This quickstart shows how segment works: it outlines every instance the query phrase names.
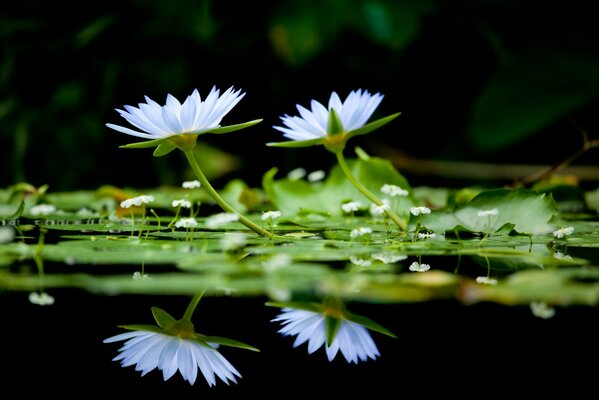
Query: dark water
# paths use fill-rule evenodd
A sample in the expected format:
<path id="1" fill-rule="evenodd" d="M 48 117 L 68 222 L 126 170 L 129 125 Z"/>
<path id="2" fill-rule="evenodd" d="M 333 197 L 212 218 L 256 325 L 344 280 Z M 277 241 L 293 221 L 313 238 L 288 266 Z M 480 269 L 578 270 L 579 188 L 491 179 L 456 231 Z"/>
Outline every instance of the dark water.
<path id="1" fill-rule="evenodd" d="M 544 320 L 533 317 L 528 307 L 509 307 L 493 304 L 462 305 L 453 301 L 433 302 L 418 304 L 348 304 L 351 311 L 370 317 L 396 333 L 398 340 L 372 333 L 381 355 L 378 360 L 348 365 L 340 354 L 329 363 L 322 349 L 308 356 L 306 344 L 292 349 L 293 338 L 279 336 L 276 323 L 268 322 L 277 315 L 279 309 L 263 306 L 265 298 L 204 298 L 193 316 L 197 332 L 237 339 L 260 348 L 261 353 L 226 347 L 221 352 L 243 375 L 236 385 L 228 386 L 219 381 L 211 389 L 200 374 L 194 386 L 190 386 L 178 373 L 165 383 L 160 372 L 154 371 L 143 377 L 131 367 L 123 368 L 112 360 L 121 344 L 103 344 L 101 340 L 121 332 L 116 325 L 136 323 L 153 324 L 149 306 L 159 306 L 179 317 L 189 302 L 187 297 L 127 296 L 104 297 L 73 290 L 51 291 L 56 299 L 54 306 L 42 307 L 30 304 L 25 293 L 5 293 L 0 297 L 3 313 L 2 393 L 14 393 L 20 397 L 58 395 L 62 398 L 78 398 L 96 395 L 112 398 L 150 398 L 188 396 L 195 398 L 247 398 L 280 399 L 297 395 L 318 398 L 328 395 L 356 398 L 358 393 L 367 391 L 381 398 L 404 398 L 408 395 L 426 396 L 435 395 L 469 397 L 485 397 L 491 394 L 550 393 L 558 389 L 566 389 L 573 399 L 594 386 L 599 356 L 599 309 L 587 307 L 558 308 L 555 318 Z"/>

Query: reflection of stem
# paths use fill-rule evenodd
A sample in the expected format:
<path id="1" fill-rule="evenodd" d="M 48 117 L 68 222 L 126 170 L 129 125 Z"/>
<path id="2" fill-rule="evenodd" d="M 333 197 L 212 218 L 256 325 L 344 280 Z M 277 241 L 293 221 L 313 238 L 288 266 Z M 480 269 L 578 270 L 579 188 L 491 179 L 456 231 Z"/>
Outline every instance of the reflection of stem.
<path id="1" fill-rule="evenodd" d="M 205 292 L 205 290 L 202 291 L 197 293 L 196 293 L 189 304 L 182 319 L 187 321 L 191 321 L 191 318 L 198 304 Z"/>
<path id="2" fill-rule="evenodd" d="M 40 234 L 33 258 L 34 261 L 38 270 L 39 282 L 39 291 L 42 292 L 44 291 L 44 275 L 45 277 L 44 271 L 43 260 L 41 255 L 43 250 L 44 245 L 45 233 L 45 229 L 40 227 Z"/>
<path id="3" fill-rule="evenodd" d="M 222 209 L 227 212 L 237 214 L 239 217 L 239 222 L 258 234 L 272 239 L 273 234 L 265 230 L 238 212 L 221 197 L 211 185 L 203 173 L 194 156 L 193 149 L 183 150 L 195 174 L 202 186 Z"/>
<path id="4" fill-rule="evenodd" d="M 335 151 L 336 158 L 342 170 L 348 179 L 354 186 L 358 190 L 366 197 L 375 204 L 380 207 L 383 203 L 378 197 L 371 192 L 361 183 L 354 177 L 344 157 L 342 149 L 338 151 Z M 393 220 L 393 221 L 400 229 L 405 231 L 407 229 L 407 225 L 405 221 L 391 209 L 387 209 L 389 210 L 385 210 L 386 215 Z"/>

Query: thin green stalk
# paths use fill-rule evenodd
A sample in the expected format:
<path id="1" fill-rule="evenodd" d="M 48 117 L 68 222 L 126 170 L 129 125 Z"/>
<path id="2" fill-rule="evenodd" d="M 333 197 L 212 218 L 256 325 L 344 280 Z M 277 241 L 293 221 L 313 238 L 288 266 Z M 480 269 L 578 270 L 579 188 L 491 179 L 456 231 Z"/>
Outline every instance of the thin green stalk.
<path id="1" fill-rule="evenodd" d="M 191 318 L 198 304 L 205 292 L 205 290 L 202 291 L 195 294 L 187 308 L 183 317 L 182 320 L 191 321 Z"/>
<path id="2" fill-rule="evenodd" d="M 342 170 L 351 183 L 365 196 L 371 201 L 378 206 L 380 206 L 384 203 L 375 195 L 371 192 L 361 183 L 354 177 L 344 157 L 342 150 L 335 152 L 336 157 L 339 164 Z M 405 221 L 391 209 L 385 210 L 386 215 L 401 229 L 405 231 L 407 229 L 407 225 Z"/>
<path id="3" fill-rule="evenodd" d="M 221 197 L 211 185 L 203 173 L 196 160 L 192 149 L 187 150 L 183 150 L 195 174 L 202 186 L 222 209 L 227 212 L 239 215 L 239 222 L 258 234 L 265 237 L 272 238 L 273 235 L 256 224 L 238 212 Z"/>

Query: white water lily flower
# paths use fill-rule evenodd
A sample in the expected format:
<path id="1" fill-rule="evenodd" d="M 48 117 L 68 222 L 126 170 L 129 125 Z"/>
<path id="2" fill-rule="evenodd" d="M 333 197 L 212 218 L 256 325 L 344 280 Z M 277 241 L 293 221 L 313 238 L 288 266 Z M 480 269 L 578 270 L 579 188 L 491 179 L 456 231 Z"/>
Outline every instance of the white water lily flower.
<path id="1" fill-rule="evenodd" d="M 188 200 L 182 199 L 178 199 L 180 200 L 173 200 L 171 205 L 176 208 L 178 207 L 187 208 L 191 208 L 191 202 Z"/>
<path id="2" fill-rule="evenodd" d="M 363 267 L 370 267 L 372 263 L 372 261 L 370 260 L 359 258 L 355 256 L 350 256 L 350 262 L 355 265 Z"/>
<path id="3" fill-rule="evenodd" d="M 325 171 L 321 170 L 316 170 L 307 175 L 307 180 L 310 182 L 316 182 L 320 181 L 324 179 L 326 175 Z"/>
<path id="4" fill-rule="evenodd" d="M 206 226 L 210 229 L 216 229 L 229 223 L 239 221 L 239 215 L 234 213 L 228 213 L 224 212 L 222 213 L 214 214 L 206 219 Z"/>
<path id="5" fill-rule="evenodd" d="M 498 215 L 499 211 L 497 208 L 493 208 L 493 209 L 486 210 L 482 210 L 477 212 L 477 216 L 480 217 L 494 216 Z"/>
<path id="6" fill-rule="evenodd" d="M 220 96 L 220 90 L 213 88 L 203 102 L 197 89 L 181 104 L 174 96 L 167 94 L 166 105 L 162 106 L 145 95 L 146 103 L 141 103 L 136 107 L 125 105 L 125 110 L 115 110 L 132 125 L 139 129 L 139 131 L 113 124 L 105 124 L 110 128 L 129 135 L 147 139 L 161 139 L 180 134 L 198 134 L 218 128 L 223 117 L 244 97 L 245 93 L 241 94 L 241 90 L 234 91 L 232 86 Z"/>
<path id="7" fill-rule="evenodd" d="M 553 232 L 553 236 L 559 239 L 560 239 L 572 234 L 574 232 L 574 228 L 571 226 L 567 227 L 563 227 Z"/>
<path id="8" fill-rule="evenodd" d="M 372 259 L 378 260 L 384 263 L 385 264 L 392 264 L 407 259 L 408 255 L 389 253 L 374 253 L 370 255 Z"/>
<path id="9" fill-rule="evenodd" d="M 348 363 L 358 363 L 358 360 L 367 362 L 368 358 L 376 359 L 380 354 L 368 330 L 362 325 L 339 316 L 339 327 L 332 343 L 327 344 L 326 319 L 325 314 L 311 311 L 288 308 L 283 308 L 281 314 L 271 321 L 281 321 L 283 326 L 278 332 L 286 336 L 297 336 L 293 345 L 297 347 L 308 341 L 308 353 L 312 354 L 324 345 L 329 362 L 333 360 L 340 350 Z"/>
<path id="10" fill-rule="evenodd" d="M 120 203 L 120 207 L 123 208 L 129 208 L 133 206 L 140 206 L 143 204 L 147 204 L 154 201 L 155 200 L 153 196 L 151 195 L 141 195 L 136 197 L 128 199 L 125 200 Z"/>
<path id="11" fill-rule="evenodd" d="M 351 238 L 355 238 L 367 235 L 372 234 L 373 230 L 369 227 L 359 227 L 354 229 L 350 232 L 350 236 Z"/>
<path id="12" fill-rule="evenodd" d="M 384 184 L 381 188 L 381 192 L 388 195 L 392 197 L 404 197 L 408 195 L 409 193 L 408 191 L 396 185 Z"/>
<path id="13" fill-rule="evenodd" d="M 431 212 L 431 211 L 428 207 L 420 206 L 418 207 L 411 207 L 410 209 L 410 213 L 415 216 L 417 216 L 423 214 L 430 214 Z"/>
<path id="14" fill-rule="evenodd" d="M 216 385 L 216 376 L 228 385 L 230 381 L 237 383 L 235 376 L 241 377 L 240 373 L 217 351 L 218 345 L 213 343 L 206 343 L 210 346 L 203 345 L 192 339 L 188 339 L 150 331 L 138 330 L 120 334 L 104 340 L 104 343 L 109 343 L 126 340 L 123 346 L 119 349 L 120 354 L 112 360 L 119 361 L 123 367 L 136 365 L 136 370 L 141 372 L 142 376 L 155 369 L 161 370 L 165 381 L 171 378 L 178 370 L 186 381 L 193 385 L 196 380 L 198 368 L 210 386 Z"/>
<path id="15" fill-rule="evenodd" d="M 196 220 L 194 219 L 196 218 L 182 218 L 176 222 L 175 225 L 176 228 L 194 228 L 198 225 Z"/>
<path id="16" fill-rule="evenodd" d="M 53 305 L 55 301 L 54 297 L 45 292 L 37 293 L 39 292 L 31 292 L 29 295 L 29 301 L 33 304 L 39 305 L 42 306 L 49 305 Z"/>
<path id="17" fill-rule="evenodd" d="M 413 272 L 425 272 L 429 270 L 431 268 L 429 264 L 420 263 L 415 261 L 409 266 L 409 270 Z"/>
<path id="18" fill-rule="evenodd" d="M 555 310 L 554 308 L 547 305 L 547 303 L 543 302 L 531 302 L 530 304 L 530 308 L 534 316 L 544 319 L 548 319 L 553 317 L 554 315 L 555 317 Z"/>
<path id="19" fill-rule="evenodd" d="M 361 202 L 359 201 L 351 201 L 341 205 L 342 210 L 347 213 L 358 211 L 363 206 Z"/>
<path id="20" fill-rule="evenodd" d="M 301 168 L 296 168 L 291 171 L 287 174 L 287 178 L 290 180 L 295 181 L 299 180 L 306 176 L 307 171 L 303 168 L 299 167 Z"/>
<path id="21" fill-rule="evenodd" d="M 201 183 L 197 180 L 194 180 L 190 181 L 185 181 L 182 183 L 182 187 L 185 189 L 192 189 L 199 188 L 201 187 Z"/>
<path id="22" fill-rule="evenodd" d="M 479 284 L 492 285 L 490 286 L 497 285 L 498 281 L 496 279 L 485 276 L 480 276 L 476 278 L 476 282 Z"/>
<path id="23" fill-rule="evenodd" d="M 29 213 L 33 216 L 45 216 L 53 213 L 57 210 L 55 206 L 50 204 L 40 204 L 34 206 L 30 208 Z"/>
<path id="24" fill-rule="evenodd" d="M 273 220 L 278 218 L 281 217 L 282 213 L 279 211 L 266 211 L 268 212 L 264 212 L 261 216 L 261 219 L 264 221 L 269 220 Z"/>
<path id="25" fill-rule="evenodd" d="M 376 203 L 372 203 L 370 207 L 370 213 L 373 215 L 381 215 L 385 213 L 385 211 L 386 211 L 390 209 L 390 203 L 388 199 L 381 199 L 382 203 L 380 206 L 375 204 Z"/>

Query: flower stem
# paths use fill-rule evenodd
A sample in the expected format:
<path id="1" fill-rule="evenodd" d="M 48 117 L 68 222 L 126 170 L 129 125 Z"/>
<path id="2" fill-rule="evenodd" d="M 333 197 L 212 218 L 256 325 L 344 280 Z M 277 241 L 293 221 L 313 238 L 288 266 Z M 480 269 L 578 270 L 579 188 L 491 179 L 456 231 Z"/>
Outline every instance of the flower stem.
<path id="1" fill-rule="evenodd" d="M 191 318 L 199 302 L 203 296 L 205 292 L 205 290 L 202 291 L 197 293 L 196 293 L 189 304 L 182 319 L 187 321 L 191 321 Z"/>
<path id="2" fill-rule="evenodd" d="M 378 206 L 380 206 L 384 203 L 375 195 L 371 192 L 361 183 L 354 177 L 344 157 L 342 149 L 338 151 L 335 151 L 336 158 L 342 170 L 351 183 L 367 198 Z M 386 215 L 402 230 L 407 230 L 407 225 L 405 221 L 391 209 L 387 209 L 389 210 L 385 210 Z"/>
<path id="3" fill-rule="evenodd" d="M 273 235 L 256 224 L 238 212 L 221 197 L 211 185 L 203 173 L 194 156 L 193 149 L 183 150 L 194 172 L 202 186 L 222 209 L 227 212 L 239 215 L 239 222 L 258 234 L 265 237 L 272 238 Z"/>

